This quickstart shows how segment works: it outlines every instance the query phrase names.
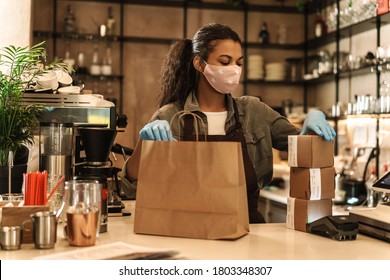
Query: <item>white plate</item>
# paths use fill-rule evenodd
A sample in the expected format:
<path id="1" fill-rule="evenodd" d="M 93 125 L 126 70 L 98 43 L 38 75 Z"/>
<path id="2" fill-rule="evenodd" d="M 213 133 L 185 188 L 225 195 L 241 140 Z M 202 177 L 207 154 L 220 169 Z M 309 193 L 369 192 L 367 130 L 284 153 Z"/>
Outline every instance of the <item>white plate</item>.
<path id="1" fill-rule="evenodd" d="M 58 77 L 58 82 L 62 85 L 71 85 L 73 81 L 72 77 L 67 73 L 63 71 L 59 72 L 61 73 Z"/>
<path id="2" fill-rule="evenodd" d="M 82 89 L 78 86 L 69 86 L 65 87 L 62 87 L 57 90 L 59 92 L 57 93 L 66 94 L 80 94 L 81 90 Z"/>

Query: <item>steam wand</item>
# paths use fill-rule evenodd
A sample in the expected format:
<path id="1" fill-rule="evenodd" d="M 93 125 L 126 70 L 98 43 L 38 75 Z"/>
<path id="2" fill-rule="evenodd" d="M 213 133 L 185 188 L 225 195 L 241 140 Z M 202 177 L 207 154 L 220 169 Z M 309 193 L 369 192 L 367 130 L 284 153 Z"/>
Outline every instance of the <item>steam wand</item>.
<path id="1" fill-rule="evenodd" d="M 9 151 L 8 162 L 8 190 L 10 198 L 11 196 L 11 192 L 12 182 L 11 178 L 12 170 L 13 165 L 14 167 L 13 158 L 13 151 Z"/>

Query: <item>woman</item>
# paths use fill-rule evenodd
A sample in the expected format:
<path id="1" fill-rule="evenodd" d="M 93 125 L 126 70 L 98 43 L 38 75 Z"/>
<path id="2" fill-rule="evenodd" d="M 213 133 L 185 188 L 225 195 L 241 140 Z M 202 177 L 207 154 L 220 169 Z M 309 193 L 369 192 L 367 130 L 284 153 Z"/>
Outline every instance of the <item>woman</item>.
<path id="1" fill-rule="evenodd" d="M 206 131 L 200 130 L 200 134 L 207 134 L 207 141 L 235 141 L 242 142 L 245 173 L 247 188 L 249 215 L 250 223 L 263 223 L 264 219 L 257 209 L 260 188 L 268 184 L 272 178 L 273 169 L 272 148 L 280 150 L 288 150 L 288 135 L 296 135 L 300 133 L 299 129 L 294 126 L 284 117 L 260 101 L 257 97 L 245 96 L 237 98 L 233 98 L 230 93 L 234 91 L 239 83 L 243 60 L 240 37 L 227 26 L 218 24 L 210 24 L 199 29 L 192 40 L 184 39 L 176 43 L 171 49 L 162 67 L 162 75 L 161 82 L 162 92 L 160 108 L 152 117 L 149 123 L 140 132 L 140 139 L 145 140 L 182 140 L 186 141 L 195 139 L 192 119 L 184 119 L 180 124 L 175 121 L 170 129 L 169 124 L 175 113 L 184 110 L 190 111 L 200 116 L 205 124 Z M 319 111 L 310 111 L 304 123 L 302 134 L 313 132 L 324 137 L 328 141 L 332 141 L 335 133 L 332 127 L 326 122 L 324 114 Z M 140 140 L 126 167 L 127 177 L 132 181 L 137 180 L 141 141 Z"/>

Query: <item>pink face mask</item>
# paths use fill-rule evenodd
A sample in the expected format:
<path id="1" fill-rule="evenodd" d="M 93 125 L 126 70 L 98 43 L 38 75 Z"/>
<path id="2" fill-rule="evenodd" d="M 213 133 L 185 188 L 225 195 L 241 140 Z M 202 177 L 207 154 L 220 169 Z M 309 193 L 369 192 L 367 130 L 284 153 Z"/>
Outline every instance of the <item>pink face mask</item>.
<path id="1" fill-rule="evenodd" d="M 224 94 L 231 93 L 236 89 L 239 83 L 242 68 L 238 65 L 228 66 L 219 66 L 208 64 L 205 61 L 206 65 L 203 73 L 206 78 L 211 86 L 217 91 Z"/>

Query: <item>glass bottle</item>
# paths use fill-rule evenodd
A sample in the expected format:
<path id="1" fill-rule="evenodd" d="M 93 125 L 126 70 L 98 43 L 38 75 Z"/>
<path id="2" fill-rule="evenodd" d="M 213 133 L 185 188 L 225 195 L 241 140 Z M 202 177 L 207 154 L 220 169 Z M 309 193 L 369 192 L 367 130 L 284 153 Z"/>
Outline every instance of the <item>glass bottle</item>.
<path id="1" fill-rule="evenodd" d="M 87 74 L 87 69 L 85 65 L 85 55 L 83 51 L 80 51 L 77 57 L 77 73 L 80 74 Z"/>
<path id="2" fill-rule="evenodd" d="M 112 60 L 111 49 L 110 45 L 107 45 L 106 50 L 106 52 L 102 67 L 101 66 L 101 71 L 103 75 L 111 75 L 112 73 Z"/>
<path id="3" fill-rule="evenodd" d="M 99 56 L 98 49 L 97 45 L 95 45 L 92 57 L 92 63 L 90 67 L 90 74 L 95 75 L 100 75 L 101 73 L 101 68 L 99 64 Z"/>
<path id="4" fill-rule="evenodd" d="M 108 8 L 108 16 L 106 25 L 107 29 L 107 35 L 112 36 L 115 34 L 115 20 L 113 16 L 112 8 L 110 5 Z"/>
<path id="5" fill-rule="evenodd" d="M 373 189 L 373 185 L 376 180 L 376 168 L 374 167 L 372 167 L 370 171 L 370 175 L 366 182 L 367 198 L 367 207 L 369 207 L 371 208 L 376 206 L 377 202 L 376 194 Z"/>
<path id="6" fill-rule="evenodd" d="M 316 16 L 315 23 L 314 27 L 315 37 L 321 37 L 327 33 L 327 26 L 325 20 L 324 21 L 322 14 L 321 16 L 320 8 L 318 8 L 317 11 Z"/>
<path id="7" fill-rule="evenodd" d="M 267 24 L 266 22 L 262 22 L 264 23 L 262 24 L 261 29 L 259 33 L 259 42 L 262 44 L 268 44 L 269 42 L 269 34 Z"/>
<path id="8" fill-rule="evenodd" d="M 64 20 L 64 32 L 76 32 L 76 20 L 73 9 L 71 5 L 68 5 L 67 8 L 67 14 Z"/>
<path id="9" fill-rule="evenodd" d="M 65 53 L 64 57 L 63 62 L 71 66 L 72 67 L 74 67 L 75 63 L 75 59 L 71 57 L 69 47 L 69 41 L 67 40 L 65 44 Z"/>

